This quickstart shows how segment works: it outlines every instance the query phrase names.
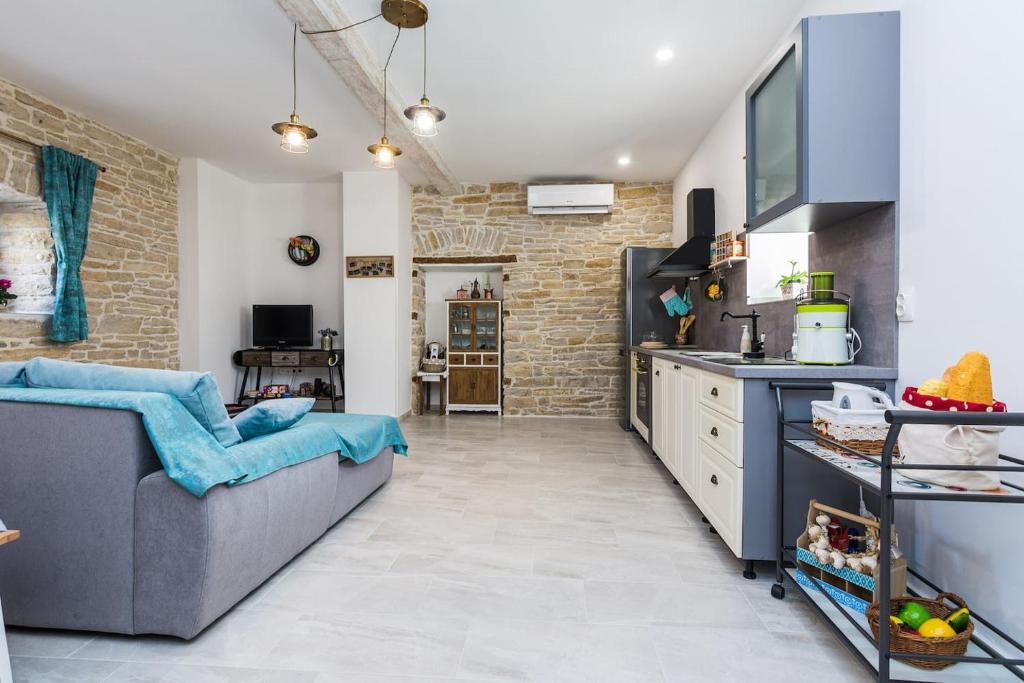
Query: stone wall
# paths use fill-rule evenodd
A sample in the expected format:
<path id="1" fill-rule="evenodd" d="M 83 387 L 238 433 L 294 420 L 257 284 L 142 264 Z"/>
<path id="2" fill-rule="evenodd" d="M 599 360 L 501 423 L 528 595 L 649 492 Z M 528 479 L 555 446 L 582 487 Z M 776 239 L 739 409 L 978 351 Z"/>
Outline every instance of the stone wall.
<path id="1" fill-rule="evenodd" d="M 0 80 L 0 129 L 37 143 L 55 145 L 83 155 L 108 169 L 98 175 L 91 217 L 88 245 L 81 272 L 86 294 L 90 332 L 88 341 L 58 345 L 47 340 L 50 318 L 32 311 L 52 310 L 53 254 L 47 217 L 41 199 L 38 149 L 0 136 L 0 276 L 13 280 L 12 293 L 26 294 L 0 313 L 0 361 L 42 356 L 153 367 L 177 368 L 179 363 L 178 330 L 177 159 L 148 145 L 42 99 L 13 84 Z"/>
<path id="2" fill-rule="evenodd" d="M 461 195 L 445 196 L 430 186 L 413 189 L 413 255 L 438 257 L 514 255 L 517 262 L 504 265 L 505 414 L 514 415 L 578 415 L 614 418 L 620 411 L 624 359 L 618 355 L 623 342 L 622 273 L 620 255 L 625 246 L 671 247 L 672 209 L 672 183 L 633 183 L 616 185 L 616 201 L 611 215 L 531 216 L 527 213 L 525 185 L 510 181 L 485 185 L 466 185 Z M 413 359 L 417 362 L 423 346 L 423 292 L 421 271 L 413 281 Z"/>

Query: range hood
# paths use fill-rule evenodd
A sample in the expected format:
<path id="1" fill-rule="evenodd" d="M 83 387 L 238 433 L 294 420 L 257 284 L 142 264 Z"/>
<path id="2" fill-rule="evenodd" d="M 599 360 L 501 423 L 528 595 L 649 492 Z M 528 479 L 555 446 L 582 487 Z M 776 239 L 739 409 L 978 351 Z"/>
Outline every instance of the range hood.
<path id="1" fill-rule="evenodd" d="M 711 249 L 715 237 L 715 219 L 714 190 L 710 188 L 694 188 L 687 194 L 687 212 L 686 241 L 667 256 L 647 276 L 651 278 L 672 278 L 695 277 L 706 273 L 709 269 L 711 257 Z"/>

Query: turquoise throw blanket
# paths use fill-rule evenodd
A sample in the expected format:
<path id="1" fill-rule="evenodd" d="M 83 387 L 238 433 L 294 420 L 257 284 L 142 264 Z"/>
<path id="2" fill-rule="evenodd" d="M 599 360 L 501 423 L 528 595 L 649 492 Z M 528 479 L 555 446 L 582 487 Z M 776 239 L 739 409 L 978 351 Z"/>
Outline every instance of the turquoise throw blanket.
<path id="1" fill-rule="evenodd" d="M 392 417 L 342 414 L 311 414 L 288 429 L 225 448 L 203 428 L 175 397 L 163 393 L 70 389 L 0 387 L 0 401 L 58 404 L 127 410 L 139 413 L 155 450 L 169 478 L 199 498 L 217 484 L 238 485 L 268 475 L 279 469 L 335 452 L 358 463 L 367 462 L 388 446 L 400 454 L 407 454 L 407 445 L 396 420 Z"/>

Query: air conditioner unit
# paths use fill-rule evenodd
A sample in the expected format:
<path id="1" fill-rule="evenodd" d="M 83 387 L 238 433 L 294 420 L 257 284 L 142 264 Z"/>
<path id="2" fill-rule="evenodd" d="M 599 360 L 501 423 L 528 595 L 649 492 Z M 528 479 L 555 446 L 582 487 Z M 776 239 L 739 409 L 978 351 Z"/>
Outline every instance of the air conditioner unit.
<path id="1" fill-rule="evenodd" d="M 614 201 L 614 184 L 575 184 L 573 185 L 528 185 L 528 209 L 530 214 L 537 215 L 568 214 L 610 214 Z"/>

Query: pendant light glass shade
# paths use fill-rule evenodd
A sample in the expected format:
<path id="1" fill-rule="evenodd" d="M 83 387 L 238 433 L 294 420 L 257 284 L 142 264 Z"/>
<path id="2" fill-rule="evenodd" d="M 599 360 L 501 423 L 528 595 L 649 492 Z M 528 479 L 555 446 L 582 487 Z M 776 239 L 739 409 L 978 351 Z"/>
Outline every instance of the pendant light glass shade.
<path id="1" fill-rule="evenodd" d="M 289 121 L 274 124 L 271 129 L 281 135 L 280 148 L 288 152 L 300 154 L 309 152 L 308 140 L 317 136 L 317 132 L 313 129 L 302 124 L 296 114 L 292 114 Z"/>
<path id="2" fill-rule="evenodd" d="M 370 153 L 374 155 L 374 165 L 379 168 L 386 169 L 391 169 L 395 167 L 395 161 L 396 157 L 402 154 L 401 149 L 389 142 L 388 138 L 384 135 L 379 143 L 371 145 L 367 148 Z"/>
<path id="3" fill-rule="evenodd" d="M 288 121 L 272 124 L 272 130 L 281 136 L 280 148 L 288 152 L 299 154 L 307 153 L 309 149 L 308 141 L 317 136 L 316 130 L 301 123 L 296 109 L 297 95 L 296 55 L 297 45 L 298 25 L 296 24 L 293 31 L 293 53 L 292 57 L 293 75 L 293 110 Z"/>
<path id="4" fill-rule="evenodd" d="M 431 106 L 429 100 L 424 96 L 418 105 L 414 105 L 409 107 L 404 111 L 404 115 L 413 122 L 412 132 L 419 137 L 431 137 L 436 136 L 438 131 L 437 124 L 444 119 L 446 115 L 444 111 L 436 107 Z"/>

